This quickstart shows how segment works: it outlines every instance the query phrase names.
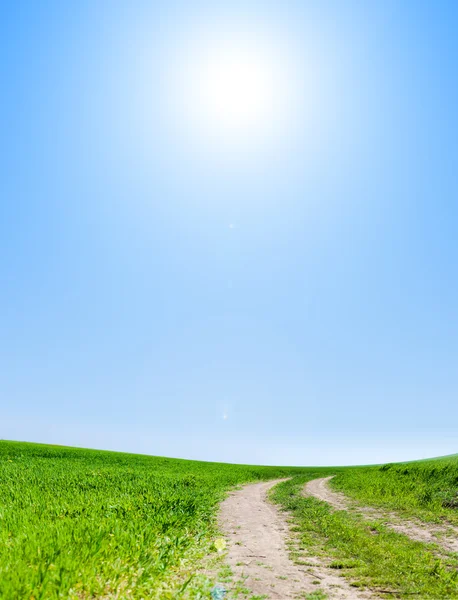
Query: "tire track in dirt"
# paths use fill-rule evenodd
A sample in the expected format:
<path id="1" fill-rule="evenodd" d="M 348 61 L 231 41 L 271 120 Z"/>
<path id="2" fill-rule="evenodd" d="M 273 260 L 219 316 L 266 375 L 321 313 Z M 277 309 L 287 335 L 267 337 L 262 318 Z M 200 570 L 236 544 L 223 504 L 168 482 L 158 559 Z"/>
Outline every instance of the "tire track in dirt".
<path id="1" fill-rule="evenodd" d="M 286 513 L 281 511 L 267 500 L 266 493 L 275 485 L 285 480 L 276 480 L 262 483 L 251 484 L 231 493 L 221 505 L 219 524 L 227 539 L 227 562 L 232 569 L 234 582 L 243 581 L 243 586 L 249 589 L 251 593 L 271 599 L 287 600 L 300 597 L 319 590 L 327 594 L 328 598 L 338 600 L 372 598 L 370 594 L 351 587 L 345 579 L 339 576 L 316 557 L 307 557 L 306 564 L 296 564 L 290 559 L 286 541 L 291 538 Z"/>
<path id="2" fill-rule="evenodd" d="M 330 490 L 329 483 L 333 476 L 309 481 L 305 486 L 303 492 L 305 496 L 312 496 L 326 502 L 338 510 L 349 510 L 368 519 L 381 520 L 384 525 L 397 532 L 405 535 L 411 539 L 425 543 L 434 543 L 450 552 L 458 552 L 458 528 L 452 526 L 430 525 L 417 520 L 405 519 L 400 515 L 392 512 L 377 508 L 362 506 L 347 497 L 342 493 Z"/>

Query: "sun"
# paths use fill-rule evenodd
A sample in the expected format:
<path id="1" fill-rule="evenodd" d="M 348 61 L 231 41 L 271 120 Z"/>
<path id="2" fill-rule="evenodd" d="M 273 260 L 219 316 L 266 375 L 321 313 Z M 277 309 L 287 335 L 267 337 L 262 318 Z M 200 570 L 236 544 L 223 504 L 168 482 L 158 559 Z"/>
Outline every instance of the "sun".
<path id="1" fill-rule="evenodd" d="M 193 94 L 194 109 L 200 119 L 207 120 L 207 125 L 222 136 L 239 135 L 244 132 L 250 133 L 257 132 L 266 125 L 272 116 L 273 102 L 275 98 L 275 85 L 276 75 L 267 55 L 262 49 L 228 43 L 216 45 L 209 54 L 200 58 L 193 67 L 194 75 Z"/>
<path id="2" fill-rule="evenodd" d="M 172 120 L 178 129 L 196 146 L 204 146 L 214 151 L 232 151 L 240 153 L 273 144 L 291 128 L 294 101 L 297 96 L 293 62 L 285 47 L 279 39 L 251 30 L 244 31 L 202 32 L 177 49 L 172 67 L 168 72 L 169 105 L 173 110 Z"/>

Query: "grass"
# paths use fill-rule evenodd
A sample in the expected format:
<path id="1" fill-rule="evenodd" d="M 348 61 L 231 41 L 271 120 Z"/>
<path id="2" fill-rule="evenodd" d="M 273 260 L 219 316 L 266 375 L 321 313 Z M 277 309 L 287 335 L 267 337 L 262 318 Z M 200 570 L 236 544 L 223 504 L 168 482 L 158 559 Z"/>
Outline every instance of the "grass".
<path id="1" fill-rule="evenodd" d="M 413 596 L 420 598 L 458 598 L 458 555 L 444 555 L 438 557 L 434 546 L 413 541 L 385 527 L 381 523 L 369 521 L 346 511 L 334 511 L 325 503 L 310 497 L 304 498 L 301 492 L 306 481 L 321 475 L 312 473 L 306 476 L 300 476 L 276 486 L 272 491 L 272 499 L 292 514 L 298 536 L 294 553 L 297 557 L 302 552 L 322 556 L 329 565 L 348 578 L 353 586 L 371 589 L 384 597 L 409 598 Z"/>
<path id="2" fill-rule="evenodd" d="M 430 521 L 458 522 L 455 500 L 458 496 L 458 457 L 374 467 L 319 468 L 262 467 L 201 462 L 23 443 L 0 441 L 0 598 L 36 600 L 133 599 L 209 598 L 213 581 L 207 574 L 210 570 L 228 581 L 233 576 L 223 564 L 217 547 L 221 537 L 216 526 L 216 512 L 227 491 L 248 482 L 285 477 L 293 478 L 272 489 L 272 499 L 291 512 L 298 538 L 293 553 L 303 565 L 310 554 L 321 556 L 328 566 L 348 579 L 351 585 L 370 589 L 387 598 L 458 598 L 458 555 L 438 553 L 436 547 L 413 541 L 388 529 L 382 524 L 345 511 L 333 511 L 325 503 L 300 495 L 304 482 L 335 473 L 331 485 L 364 504 L 381 506 Z M 317 600 L 325 597 L 319 589 L 306 597 Z M 235 592 L 243 595 L 250 592 L 241 583 Z"/>
<path id="3" fill-rule="evenodd" d="M 246 482 L 294 475 L 305 470 L 290 468 L 258 467 L 199 462 L 23 443 L 0 441 L 0 598 L 37 600 L 103 598 L 193 598 L 208 597 L 209 581 L 197 568 L 204 557 L 218 555 L 213 543 L 218 536 L 215 523 L 216 510 L 226 491 L 236 485 Z"/>
<path id="4" fill-rule="evenodd" d="M 388 464 L 376 467 L 346 469 L 341 471 L 331 482 L 331 486 L 362 503 L 396 510 L 406 516 L 414 516 L 426 521 L 434 522 L 445 521 L 458 525 L 458 455 L 437 459 L 399 464 Z"/>

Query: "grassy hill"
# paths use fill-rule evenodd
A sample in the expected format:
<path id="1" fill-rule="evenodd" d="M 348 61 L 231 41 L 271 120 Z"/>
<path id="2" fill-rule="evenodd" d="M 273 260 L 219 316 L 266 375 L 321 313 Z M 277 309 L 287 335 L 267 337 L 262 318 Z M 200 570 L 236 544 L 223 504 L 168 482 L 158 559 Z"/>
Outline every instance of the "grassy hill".
<path id="1" fill-rule="evenodd" d="M 305 481 L 335 473 L 334 487 L 365 503 L 385 506 L 427 520 L 446 520 L 457 523 L 458 457 L 372 467 L 320 468 L 267 467 L 210 463 L 25 443 L 0 441 L 0 599 L 12 599 L 161 598 L 209 598 L 209 582 L 201 568 L 202 560 L 217 555 L 215 544 L 218 537 L 215 520 L 218 505 L 227 490 L 246 482 L 285 477 L 293 479 L 274 490 L 273 499 L 292 512 L 307 548 L 334 557 L 346 557 L 344 565 L 358 573 L 358 585 L 396 585 L 399 593 L 387 597 L 406 597 L 420 589 L 424 597 L 458 597 L 457 577 L 458 562 L 455 557 L 438 558 L 433 551 L 377 525 L 379 534 L 376 538 L 366 524 L 343 512 L 334 513 L 323 503 L 312 498 L 302 498 L 300 492 Z M 391 554 L 382 564 L 380 552 Z M 403 578 L 409 579 L 404 587 L 398 583 Z"/>
<path id="2" fill-rule="evenodd" d="M 0 599 L 101 598 L 173 598 L 184 585 L 188 596 L 198 596 L 205 588 L 205 579 L 195 576 L 195 566 L 201 558 L 214 552 L 216 510 L 226 490 L 240 483 L 297 475 L 305 469 L 230 465 L 24 443 L 0 441 Z"/>

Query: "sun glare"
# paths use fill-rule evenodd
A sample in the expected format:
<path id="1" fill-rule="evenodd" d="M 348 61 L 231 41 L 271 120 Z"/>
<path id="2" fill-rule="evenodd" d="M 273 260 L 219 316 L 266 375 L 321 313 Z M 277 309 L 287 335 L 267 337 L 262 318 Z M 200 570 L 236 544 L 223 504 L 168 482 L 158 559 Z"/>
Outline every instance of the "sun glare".
<path id="1" fill-rule="evenodd" d="M 242 152 L 246 150 L 252 151 L 255 146 L 264 148 L 285 134 L 291 124 L 297 93 L 293 62 L 284 44 L 276 43 L 268 37 L 253 32 L 233 33 L 227 31 L 218 35 L 214 32 L 197 36 L 176 49 L 172 67 L 167 74 L 168 106 L 173 108 L 172 121 L 181 133 L 186 132 L 186 137 L 195 144 L 209 146 L 214 150 Z"/>
<path id="2" fill-rule="evenodd" d="M 256 49 L 233 47 L 228 43 L 225 47 L 216 48 L 193 66 L 194 75 L 193 94 L 201 118 L 208 119 L 209 125 L 213 128 L 219 129 L 226 134 L 238 133 L 249 130 L 251 133 L 266 125 L 269 118 L 275 96 L 275 74 L 266 57 Z"/>

